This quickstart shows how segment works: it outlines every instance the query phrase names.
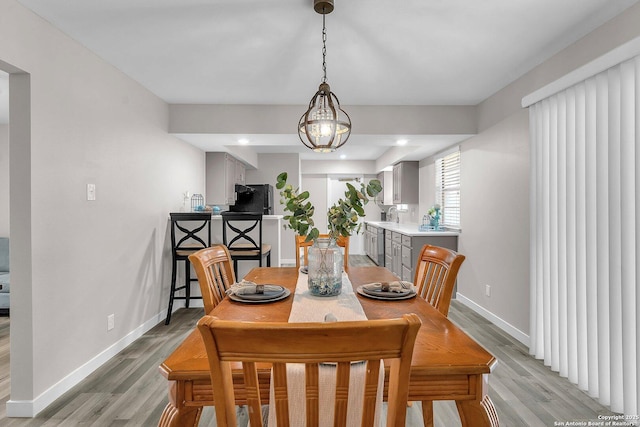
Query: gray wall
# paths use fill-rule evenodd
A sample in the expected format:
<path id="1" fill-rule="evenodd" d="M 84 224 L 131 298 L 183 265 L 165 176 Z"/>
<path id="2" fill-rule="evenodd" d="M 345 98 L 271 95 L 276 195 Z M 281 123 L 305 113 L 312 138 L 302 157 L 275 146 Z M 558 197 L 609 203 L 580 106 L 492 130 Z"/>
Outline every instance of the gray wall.
<path id="1" fill-rule="evenodd" d="M 180 208 L 182 191 L 202 192 L 204 185 L 204 153 L 168 134 L 168 106 L 154 95 L 14 1 L 0 1 L 0 67 L 14 73 L 19 69 L 27 73 L 17 80 L 26 87 L 26 91 L 11 91 L 11 130 L 25 130 L 11 147 L 11 182 L 12 242 L 22 236 L 31 236 L 28 241 L 20 242 L 20 255 L 12 256 L 11 387 L 10 414 L 36 412 L 96 366 L 130 335 L 156 324 L 164 315 L 167 305 L 170 268 L 167 233 L 169 212 Z M 96 184 L 97 201 L 86 202 L 86 183 Z M 115 329 L 107 331 L 106 318 L 115 313 Z M 13 114 L 18 105 L 26 105 L 26 114 Z M 14 181 L 14 171 L 27 179 Z M 23 121 L 20 126 L 13 126 L 14 119 Z M 3 202 L 7 190 L 0 190 Z"/>
<path id="2" fill-rule="evenodd" d="M 9 156 L 8 125 L 0 124 L 0 237 L 9 237 Z"/>
<path id="3" fill-rule="evenodd" d="M 258 154 L 258 169 L 246 170 L 246 180 L 247 184 L 259 184 L 264 183 L 273 185 L 274 189 L 274 214 L 285 215 L 283 207 L 280 203 L 280 197 L 279 190 L 275 188 L 277 176 L 282 172 L 287 172 L 288 176 L 287 182 L 296 187 L 300 186 L 301 178 L 299 154 Z M 286 262 L 295 261 L 294 255 L 295 249 L 294 232 L 289 229 L 283 229 L 281 237 L 281 259 Z"/>
<path id="4" fill-rule="evenodd" d="M 529 183 L 528 114 L 526 110 L 520 110 L 510 117 L 476 136 L 464 142 L 461 147 L 461 221 L 462 233 L 459 240 L 459 251 L 468 257 L 460 270 L 457 292 L 470 301 L 528 336 L 529 310 Z M 491 287 L 490 297 L 485 294 L 486 284 Z"/>

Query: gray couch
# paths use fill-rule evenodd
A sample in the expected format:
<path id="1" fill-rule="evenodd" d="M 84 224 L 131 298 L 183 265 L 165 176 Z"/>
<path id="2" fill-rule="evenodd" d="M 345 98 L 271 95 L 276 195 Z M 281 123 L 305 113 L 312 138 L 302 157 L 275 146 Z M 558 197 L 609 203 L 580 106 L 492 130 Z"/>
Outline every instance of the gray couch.
<path id="1" fill-rule="evenodd" d="M 10 306 L 10 284 L 9 261 L 9 238 L 0 237 L 0 310 L 0 315 L 8 315 Z"/>

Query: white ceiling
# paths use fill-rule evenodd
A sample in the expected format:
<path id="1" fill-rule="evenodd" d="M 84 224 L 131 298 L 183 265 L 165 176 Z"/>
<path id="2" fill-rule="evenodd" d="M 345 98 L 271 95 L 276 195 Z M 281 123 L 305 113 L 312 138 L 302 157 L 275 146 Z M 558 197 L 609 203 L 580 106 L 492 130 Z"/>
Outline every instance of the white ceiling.
<path id="1" fill-rule="evenodd" d="M 541 62 L 631 5 L 638 0 L 420 0 L 335 0 L 335 11 L 327 16 L 327 61 L 328 81 L 347 112 L 349 105 L 476 105 Z M 169 103 L 224 104 L 301 104 L 301 115 L 322 78 L 321 36 L 322 18 L 312 8 L 313 0 L 17 0 L 44 18 Z M 349 154 L 350 158 L 369 158 L 395 144 L 395 138 L 386 136 L 384 141 L 354 133 L 341 152 Z M 255 135 L 248 137 L 259 152 L 302 149 L 296 134 L 292 133 L 286 141 Z M 234 135 L 210 135 L 191 142 L 204 148 L 234 142 Z M 409 145 L 423 143 L 431 137 L 412 136 Z M 297 118 L 292 124 L 292 132 L 296 130 Z"/>

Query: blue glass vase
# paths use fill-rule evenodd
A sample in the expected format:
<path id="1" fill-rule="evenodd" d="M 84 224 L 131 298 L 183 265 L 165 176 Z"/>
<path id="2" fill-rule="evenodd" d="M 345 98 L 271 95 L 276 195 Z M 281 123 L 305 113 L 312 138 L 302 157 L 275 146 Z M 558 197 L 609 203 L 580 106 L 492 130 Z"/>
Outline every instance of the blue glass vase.
<path id="1" fill-rule="evenodd" d="M 436 209 L 434 214 L 431 217 L 430 224 L 435 230 L 439 230 L 440 210 L 438 209 Z"/>

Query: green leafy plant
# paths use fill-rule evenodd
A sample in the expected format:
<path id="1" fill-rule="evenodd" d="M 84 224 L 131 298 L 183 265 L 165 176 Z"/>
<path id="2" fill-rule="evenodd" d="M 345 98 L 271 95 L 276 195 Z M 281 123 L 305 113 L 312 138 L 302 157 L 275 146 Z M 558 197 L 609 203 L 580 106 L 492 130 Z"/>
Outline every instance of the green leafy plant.
<path id="1" fill-rule="evenodd" d="M 362 182 L 359 189 L 347 182 L 346 186 L 345 197 L 340 199 L 327 212 L 329 235 L 334 238 L 341 236 L 346 237 L 360 232 L 362 224 L 358 222 L 359 218 L 365 216 L 364 207 L 369 201 L 382 191 L 382 186 L 379 180 L 373 178 L 366 187 Z M 319 231 L 314 225 L 313 219 L 314 207 L 308 200 L 310 195 L 308 191 L 298 193 L 299 189 L 295 189 L 287 182 L 287 172 L 282 172 L 277 178 L 276 188 L 280 190 L 281 199 L 280 203 L 285 205 L 285 211 L 291 213 L 283 217 L 288 222 L 285 226 L 295 231 L 302 236 L 306 236 L 306 241 L 315 240 L 319 235 Z"/>
<path id="2" fill-rule="evenodd" d="M 329 234 L 333 237 L 343 236 L 346 237 L 351 235 L 355 232 L 356 234 L 360 232 L 362 224 L 358 222 L 360 217 L 365 217 L 364 206 L 382 190 L 381 182 L 375 178 L 365 187 L 364 183 L 360 183 L 360 189 L 358 189 L 350 183 L 346 183 L 347 189 L 345 192 L 345 198 L 339 199 L 337 203 L 330 207 L 328 211 L 328 220 Z"/>
<path id="3" fill-rule="evenodd" d="M 435 204 L 431 206 L 427 212 L 427 213 L 430 217 L 434 217 L 437 213 L 439 216 L 439 212 L 441 208 L 442 207 L 438 204 Z"/>

